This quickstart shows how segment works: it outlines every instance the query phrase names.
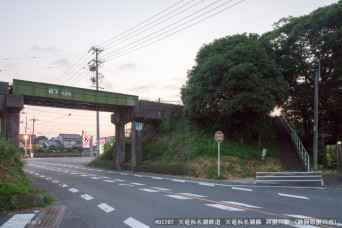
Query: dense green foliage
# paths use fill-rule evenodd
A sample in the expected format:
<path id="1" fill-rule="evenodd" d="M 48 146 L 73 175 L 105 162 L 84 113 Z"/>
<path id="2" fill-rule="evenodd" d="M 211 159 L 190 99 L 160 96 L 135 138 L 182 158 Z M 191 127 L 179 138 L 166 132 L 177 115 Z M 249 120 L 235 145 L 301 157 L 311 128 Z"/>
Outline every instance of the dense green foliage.
<path id="1" fill-rule="evenodd" d="M 342 29 L 342 0 L 337 3 L 323 8 L 317 9 L 308 15 L 296 18 L 291 17 L 282 19 L 276 23 L 273 31 L 263 35 L 263 39 L 271 43 L 276 54 L 277 62 L 285 70 L 284 75 L 290 86 L 290 96 L 284 107 L 285 111 L 294 119 L 299 120 L 303 125 L 303 131 L 306 138 L 312 139 L 313 106 L 314 92 L 313 88 L 315 73 L 320 60 L 319 109 L 319 125 L 322 130 L 332 136 L 331 140 L 336 141 L 342 137 Z"/>
<path id="2" fill-rule="evenodd" d="M 152 160 L 161 161 L 167 163 L 176 163 L 183 162 L 203 156 L 212 157 L 217 157 L 217 144 L 214 139 L 214 132 L 211 134 L 204 129 L 200 127 L 192 125 L 183 121 L 177 121 L 166 120 L 161 122 L 157 127 L 153 126 L 152 130 L 148 130 L 149 126 L 145 126 L 144 139 L 144 159 L 147 160 L 154 161 Z M 255 159 L 260 158 L 261 152 L 255 145 L 241 144 L 231 140 L 226 139 L 221 145 L 222 155 L 232 156 L 246 160 L 254 158 Z M 274 132 L 270 132 L 269 138 L 268 142 L 262 145 L 265 148 L 269 149 L 268 155 L 272 157 L 279 157 L 279 153 L 275 144 Z"/>
<path id="3" fill-rule="evenodd" d="M 29 208 L 38 205 L 33 205 L 29 203 L 23 205 L 23 203 L 17 204 L 13 201 L 11 201 L 11 197 L 15 195 L 39 194 L 44 196 L 45 203 L 48 203 L 52 201 L 52 198 L 45 193 L 32 188 L 30 186 L 29 182 L 26 177 L 22 169 L 24 164 L 22 160 L 22 155 L 17 148 L 11 143 L 5 140 L 0 139 L 0 211 L 8 210 Z M 38 206 L 44 206 L 43 204 Z"/>
<path id="4" fill-rule="evenodd" d="M 268 43 L 261 41 L 258 35 L 254 34 L 247 35 L 243 34 L 241 35 L 227 36 L 202 47 L 198 53 L 196 59 L 196 64 L 188 73 L 188 80 L 181 90 L 182 100 L 189 114 L 191 119 L 212 129 L 216 129 L 229 130 L 229 132 L 234 132 L 233 136 L 238 136 L 242 139 L 256 133 L 258 134 L 263 126 L 266 118 L 275 107 L 281 105 L 285 99 L 288 86 L 282 76 L 282 71 L 268 53 L 271 49 Z"/>

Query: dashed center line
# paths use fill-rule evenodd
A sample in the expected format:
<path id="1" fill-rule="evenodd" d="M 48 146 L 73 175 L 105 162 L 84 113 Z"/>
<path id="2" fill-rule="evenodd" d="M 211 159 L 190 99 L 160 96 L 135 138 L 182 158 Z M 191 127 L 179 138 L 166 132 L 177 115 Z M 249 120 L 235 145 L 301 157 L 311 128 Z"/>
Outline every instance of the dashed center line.
<path id="1" fill-rule="evenodd" d="M 78 189 L 72 188 L 68 190 L 72 192 L 74 193 L 80 191 Z"/>
<path id="2" fill-rule="evenodd" d="M 252 189 L 242 188 L 237 187 L 233 187 L 231 188 L 235 190 L 248 191 L 254 191 Z"/>
<path id="3" fill-rule="evenodd" d="M 149 192 L 153 193 L 152 192 L 154 193 L 159 191 L 151 189 L 145 189 L 141 188 L 138 190 Z"/>
<path id="4" fill-rule="evenodd" d="M 108 213 L 115 210 L 116 209 L 104 203 L 97 205 L 99 208 Z"/>
<path id="5" fill-rule="evenodd" d="M 135 219 L 131 217 L 127 219 L 123 222 L 127 225 L 133 228 L 148 228 L 150 227 L 146 225 L 137 220 L 135 220 Z"/>
<path id="6" fill-rule="evenodd" d="M 94 199 L 92 196 L 86 194 L 79 196 L 88 201 Z"/>
<path id="7" fill-rule="evenodd" d="M 293 198 L 304 199 L 309 200 L 309 198 L 303 196 L 293 195 L 286 194 L 280 193 L 277 194 L 280 196 L 289 197 Z"/>
<path id="8" fill-rule="evenodd" d="M 208 206 L 224 210 L 233 211 L 245 211 L 245 210 L 237 208 L 231 207 L 225 205 L 217 204 L 206 204 L 204 205 Z"/>

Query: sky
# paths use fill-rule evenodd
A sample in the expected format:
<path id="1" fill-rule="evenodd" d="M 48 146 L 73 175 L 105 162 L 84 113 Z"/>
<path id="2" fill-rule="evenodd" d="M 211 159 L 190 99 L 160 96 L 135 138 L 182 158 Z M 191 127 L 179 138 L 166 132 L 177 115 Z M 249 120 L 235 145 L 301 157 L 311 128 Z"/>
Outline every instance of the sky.
<path id="1" fill-rule="evenodd" d="M 187 79 L 187 73 L 195 64 L 196 54 L 201 46 L 222 37 L 244 33 L 254 33 L 261 34 L 272 30 L 272 25 L 280 19 L 291 15 L 296 17 L 308 14 L 318 8 L 338 2 L 338 0 L 173 0 L 128 0 L 122 1 L 96 0 L 0 0 L 0 81 L 12 83 L 16 79 L 94 89 L 94 86 L 90 80 L 94 75 L 88 68 L 88 62 L 95 57 L 89 50 L 93 45 L 103 50 L 99 56 L 102 63 L 98 70 L 102 76 L 100 82 L 101 90 L 140 96 L 139 99 L 167 102 L 176 104 L 180 103 L 180 89 Z M 95 112 L 79 110 L 48 108 L 26 105 L 22 111 L 20 131 L 24 133 L 27 118 L 28 133 L 33 130 L 33 118 L 38 119 L 35 123 L 35 134 L 45 136 L 49 138 L 58 136 L 59 133 L 81 134 L 83 130 L 87 135 L 96 136 Z M 115 131 L 114 125 L 110 123 L 110 113 L 100 112 L 100 137 L 113 135 Z"/>

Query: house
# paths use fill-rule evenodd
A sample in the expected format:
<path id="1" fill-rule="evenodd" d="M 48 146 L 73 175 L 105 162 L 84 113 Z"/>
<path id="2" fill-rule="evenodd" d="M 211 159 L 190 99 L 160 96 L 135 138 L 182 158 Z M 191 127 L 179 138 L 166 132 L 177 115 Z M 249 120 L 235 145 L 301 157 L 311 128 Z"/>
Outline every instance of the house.
<path id="1" fill-rule="evenodd" d="M 47 149 L 48 148 L 51 146 L 54 146 L 55 148 L 59 148 L 63 147 L 62 143 L 58 140 L 46 140 L 40 143 L 40 144 L 42 147 Z"/>
<path id="2" fill-rule="evenodd" d="M 77 134 L 59 134 L 58 138 L 57 136 L 59 142 L 66 148 L 82 148 L 82 136 Z"/>

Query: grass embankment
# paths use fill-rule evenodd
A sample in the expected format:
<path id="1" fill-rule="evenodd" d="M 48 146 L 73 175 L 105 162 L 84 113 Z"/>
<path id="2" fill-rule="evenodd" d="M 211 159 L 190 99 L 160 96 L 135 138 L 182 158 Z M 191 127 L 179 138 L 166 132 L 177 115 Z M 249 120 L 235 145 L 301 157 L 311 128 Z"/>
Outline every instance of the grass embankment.
<path id="1" fill-rule="evenodd" d="M 168 167 L 184 167 L 188 175 L 201 178 L 217 178 L 217 144 L 213 138 L 214 133 L 210 134 L 196 126 L 193 126 L 185 122 L 164 121 L 157 125 L 145 125 L 143 133 L 144 143 L 144 155 L 143 164 L 149 164 L 155 167 L 161 166 L 165 169 Z M 267 149 L 267 155 L 265 159 L 261 159 L 261 150 L 251 143 L 249 144 L 243 144 L 227 139 L 221 145 L 221 179 L 233 179 L 253 176 L 255 171 L 277 171 L 281 170 L 280 154 L 277 149 L 274 132 L 269 130 L 262 147 Z M 113 148 L 107 149 L 105 154 L 94 160 L 90 165 L 97 166 L 104 166 L 107 168 L 113 168 Z"/>
<path id="2" fill-rule="evenodd" d="M 54 200 L 46 193 L 30 187 L 29 182 L 24 173 L 23 170 L 24 163 L 22 159 L 22 156 L 19 150 L 9 142 L 2 139 L 0 139 L 0 212 L 15 210 L 36 208 L 45 206 Z"/>

